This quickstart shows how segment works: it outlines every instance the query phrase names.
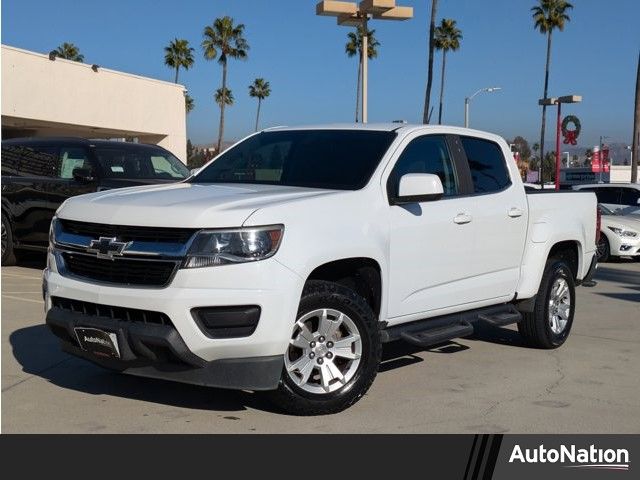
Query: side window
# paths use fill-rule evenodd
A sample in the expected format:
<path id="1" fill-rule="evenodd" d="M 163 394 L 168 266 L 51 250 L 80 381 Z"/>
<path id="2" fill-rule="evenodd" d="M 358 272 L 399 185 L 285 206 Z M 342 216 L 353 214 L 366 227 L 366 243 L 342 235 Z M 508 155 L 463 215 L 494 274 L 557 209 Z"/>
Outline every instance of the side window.
<path id="1" fill-rule="evenodd" d="M 505 159 L 501 149 L 498 144 L 487 140 L 471 137 L 460 137 L 469 163 L 475 193 L 489 193 L 499 191 L 509 186 L 511 182 Z"/>
<path id="2" fill-rule="evenodd" d="M 18 176 L 56 177 L 58 161 L 57 152 L 57 147 L 43 146 L 28 147 L 24 146 L 22 147 L 17 147 L 16 154 L 20 157 L 19 161 Z"/>
<path id="3" fill-rule="evenodd" d="M 453 163 L 444 136 L 438 135 L 426 135 L 412 140 L 402 152 L 393 169 L 388 181 L 388 192 L 390 197 L 397 196 L 400 179 L 403 175 L 411 173 L 426 173 L 438 175 L 442 183 L 445 196 L 456 195 L 459 190 Z"/>
<path id="4" fill-rule="evenodd" d="M 82 148 L 76 147 L 72 147 L 68 148 L 64 147 L 60 149 L 59 158 L 59 162 L 58 177 L 62 179 L 73 179 L 73 171 L 77 168 L 90 168 L 90 165 L 86 151 Z"/>
<path id="5" fill-rule="evenodd" d="M 634 206 L 638 206 L 640 201 L 640 190 L 635 189 L 631 188 L 621 188 L 622 191 L 620 203 L 623 205 Z"/>

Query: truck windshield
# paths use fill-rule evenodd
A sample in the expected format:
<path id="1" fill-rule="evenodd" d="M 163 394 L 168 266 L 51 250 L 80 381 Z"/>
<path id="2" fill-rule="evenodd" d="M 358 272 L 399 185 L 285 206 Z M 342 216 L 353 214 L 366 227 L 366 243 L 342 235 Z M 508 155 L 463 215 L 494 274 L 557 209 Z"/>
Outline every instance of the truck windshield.
<path id="1" fill-rule="evenodd" d="M 140 146 L 131 147 L 115 145 L 113 146 L 96 146 L 95 153 L 106 178 L 174 180 L 178 181 L 187 178 L 190 172 L 183 163 L 167 151 L 159 148 Z"/>
<path id="2" fill-rule="evenodd" d="M 223 154 L 189 181 L 193 183 L 232 183 L 265 184 L 348 190 L 356 190 L 364 187 L 396 135 L 394 131 L 342 130 L 292 130 L 263 132 L 247 139 Z"/>

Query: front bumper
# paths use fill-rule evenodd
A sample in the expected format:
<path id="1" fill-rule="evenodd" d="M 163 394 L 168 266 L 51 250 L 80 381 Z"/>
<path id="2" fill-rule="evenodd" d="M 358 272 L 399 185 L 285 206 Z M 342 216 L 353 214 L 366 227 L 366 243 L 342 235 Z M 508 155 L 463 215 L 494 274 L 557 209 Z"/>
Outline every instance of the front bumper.
<path id="1" fill-rule="evenodd" d="M 283 364 L 283 355 L 248 358 L 225 359 L 208 362 L 193 354 L 172 326 L 119 321 L 109 318 L 73 313 L 54 307 L 48 310 L 46 322 L 54 334 L 62 340 L 63 350 L 69 353 L 91 361 L 103 367 L 135 375 L 169 380 L 212 387 L 252 390 L 270 390 L 276 388 L 281 375 Z M 94 328 L 115 333 L 117 337 L 121 358 L 102 358 L 89 353 L 81 349 L 75 334 L 75 327 L 93 327 Z"/>
<path id="2" fill-rule="evenodd" d="M 275 388 L 282 370 L 282 357 L 288 345 L 304 282 L 300 277 L 274 259 L 251 263 L 179 271 L 167 288 L 141 288 L 100 285 L 63 276 L 56 271 L 55 262 L 50 262 L 44 273 L 45 307 L 47 322 L 57 334 L 66 331 L 69 336 L 62 334 L 63 348 L 70 353 L 93 361 L 103 366 L 142 376 L 164 378 L 196 384 L 257 390 Z M 193 308 L 256 305 L 260 307 L 260 319 L 254 332 L 249 336 L 234 338 L 211 338 L 199 327 L 192 314 Z M 172 325 L 123 325 L 112 319 L 63 311 L 53 308 L 51 297 L 56 297 L 109 306 L 145 310 L 163 313 L 170 319 Z M 74 340 L 73 329 L 77 324 L 116 332 L 130 355 L 117 360 L 95 358 L 82 350 Z M 149 337 L 151 342 L 167 349 L 180 360 L 180 367 L 155 359 L 138 346 L 140 337 Z"/>

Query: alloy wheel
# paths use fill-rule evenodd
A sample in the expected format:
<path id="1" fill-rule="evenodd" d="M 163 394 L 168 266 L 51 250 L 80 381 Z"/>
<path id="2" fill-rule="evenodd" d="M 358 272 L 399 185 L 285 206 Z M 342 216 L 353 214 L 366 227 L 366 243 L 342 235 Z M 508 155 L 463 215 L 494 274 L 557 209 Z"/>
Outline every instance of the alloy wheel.
<path id="1" fill-rule="evenodd" d="M 307 392 L 317 394 L 324 394 L 337 391 L 349 383 L 356 373 L 361 361 L 362 349 L 362 341 L 360 333 L 354 321 L 345 313 L 332 309 L 317 309 L 303 315 L 296 322 L 290 344 L 285 357 L 285 368 L 289 377 L 298 387 Z"/>
<path id="2" fill-rule="evenodd" d="M 552 332 L 557 335 L 562 333 L 567 326 L 570 316 L 572 299 L 568 283 L 564 278 L 557 278 L 554 282 L 549 296 L 548 315 L 549 324 Z"/>

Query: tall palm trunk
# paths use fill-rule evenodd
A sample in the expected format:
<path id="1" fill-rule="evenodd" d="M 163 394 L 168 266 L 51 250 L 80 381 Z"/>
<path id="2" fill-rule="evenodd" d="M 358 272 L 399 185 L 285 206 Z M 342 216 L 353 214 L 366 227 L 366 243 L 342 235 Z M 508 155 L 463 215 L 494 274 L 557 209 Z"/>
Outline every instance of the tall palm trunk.
<path id="1" fill-rule="evenodd" d="M 437 7 L 437 0 L 432 0 L 430 25 L 429 34 L 429 48 L 428 71 L 427 85 L 426 87 L 423 117 L 423 123 L 428 125 L 430 118 L 430 98 L 432 86 L 433 74 L 433 65 L 435 44 L 435 23 Z"/>
<path id="2" fill-rule="evenodd" d="M 259 96 L 258 99 L 258 105 L 256 118 L 255 129 L 254 131 L 258 131 L 260 113 L 261 105 L 261 100 L 262 100 Z"/>
<path id="3" fill-rule="evenodd" d="M 179 67 L 180 66 L 177 66 L 175 72 L 175 78 L 174 83 L 176 83 L 177 85 L 178 81 Z"/>
<path id="4" fill-rule="evenodd" d="M 640 93 L 640 54 L 639 52 L 638 61 L 638 65 L 636 82 L 635 101 L 634 124 L 633 130 L 632 153 L 631 178 L 631 182 L 638 182 L 638 165 L 640 161 Z"/>
<path id="5" fill-rule="evenodd" d="M 446 50 L 443 50 L 441 81 L 440 92 L 439 107 L 438 124 L 441 125 L 442 123 L 443 103 L 443 99 L 445 79 L 446 54 Z"/>
<path id="6" fill-rule="evenodd" d="M 357 84 L 357 88 L 355 116 L 355 121 L 357 124 L 359 120 L 359 116 L 360 98 L 361 94 L 360 89 L 361 89 L 362 69 L 362 65 L 363 59 L 362 52 L 360 52 L 359 57 L 358 69 Z"/>
<path id="7" fill-rule="evenodd" d="M 544 151 L 545 132 L 546 122 L 546 105 L 543 105 L 542 112 L 541 128 L 540 151 L 539 180 L 540 184 L 543 185 L 544 181 L 543 175 Z M 546 99 L 548 92 L 548 87 L 550 64 L 552 37 L 552 30 L 548 31 L 547 45 L 546 66 L 545 70 L 544 93 L 543 98 Z"/>
<path id="8" fill-rule="evenodd" d="M 223 98 L 220 107 L 220 112 L 219 133 L 217 145 L 217 153 L 220 153 L 223 139 L 224 129 L 224 118 L 226 99 L 227 101 L 226 94 L 227 68 L 227 62 L 226 57 L 222 64 L 223 64 L 222 88 Z"/>

